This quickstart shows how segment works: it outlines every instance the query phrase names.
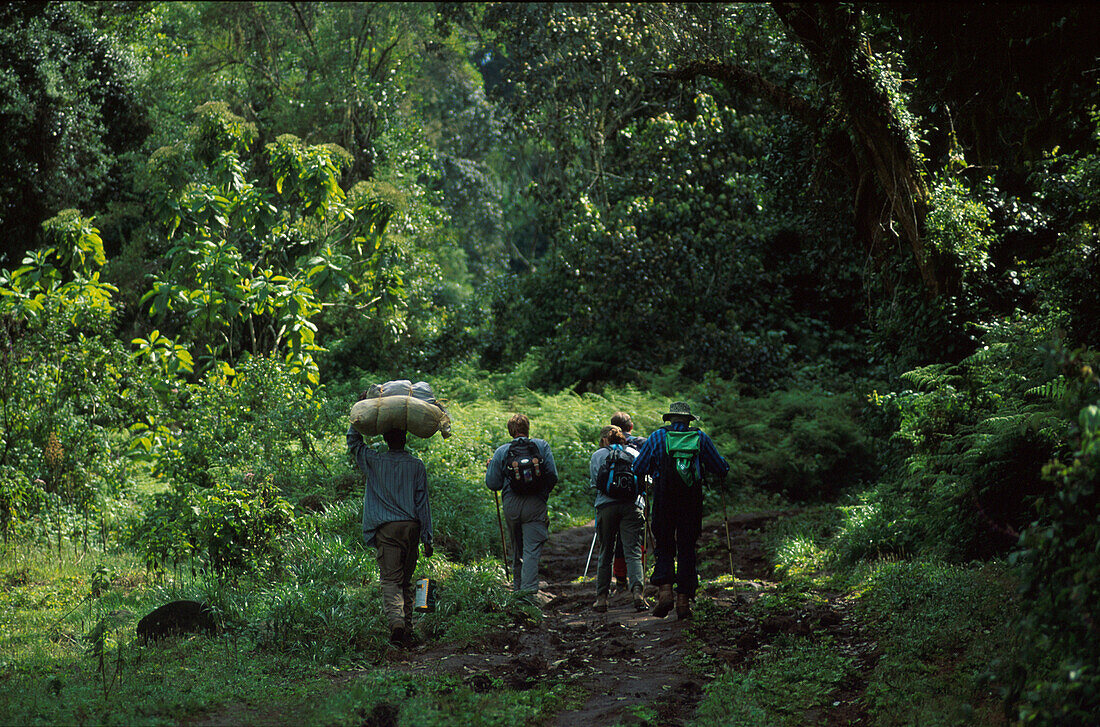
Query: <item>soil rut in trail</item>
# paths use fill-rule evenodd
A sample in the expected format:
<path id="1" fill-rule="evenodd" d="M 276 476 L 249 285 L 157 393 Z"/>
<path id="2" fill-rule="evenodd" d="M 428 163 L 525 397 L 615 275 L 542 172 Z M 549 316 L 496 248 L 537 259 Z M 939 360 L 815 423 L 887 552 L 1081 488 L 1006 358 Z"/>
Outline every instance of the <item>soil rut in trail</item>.
<path id="1" fill-rule="evenodd" d="M 541 566 L 546 592 L 553 597 L 545 608 L 542 623 L 521 625 L 489 636 L 481 645 L 462 650 L 430 646 L 398 657 L 398 668 L 414 672 L 443 671 L 457 674 L 476 691 L 487 691 L 502 684 L 505 688 L 524 689 L 553 677 L 581 677 L 577 684 L 588 696 L 581 707 L 557 715 L 554 725 L 571 725 L 628 722 L 633 718 L 632 708 L 643 707 L 663 726 L 689 723 L 708 679 L 685 663 L 689 638 L 699 641 L 692 649 L 715 662 L 739 668 L 754 652 L 780 632 L 792 633 L 839 626 L 844 618 L 833 611 L 781 618 L 770 623 L 750 622 L 737 614 L 764 589 L 773 587 L 772 570 L 760 541 L 759 528 L 786 513 L 764 512 L 737 515 L 729 519 L 734 570 L 739 580 L 737 588 L 710 588 L 706 593 L 719 608 L 728 609 L 732 628 L 713 633 L 692 632 L 690 623 L 678 621 L 674 613 L 663 619 L 634 610 L 629 593 L 613 594 L 607 613 L 598 614 L 591 609 L 595 596 L 595 554 L 584 583 L 573 582 L 583 573 L 593 534 L 592 524 L 553 534 L 544 549 Z M 711 578 L 729 569 L 724 530 L 721 523 L 706 528 L 700 540 L 700 568 L 703 578 Z M 847 714 L 848 723 L 859 723 L 859 715 Z M 647 595 L 652 603 L 654 588 Z"/>

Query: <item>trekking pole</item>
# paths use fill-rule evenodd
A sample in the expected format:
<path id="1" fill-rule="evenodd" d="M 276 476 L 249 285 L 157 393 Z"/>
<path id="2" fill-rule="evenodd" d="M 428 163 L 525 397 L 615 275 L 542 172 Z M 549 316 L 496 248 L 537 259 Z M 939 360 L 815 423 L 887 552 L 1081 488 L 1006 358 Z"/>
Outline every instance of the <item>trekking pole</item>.
<path id="1" fill-rule="evenodd" d="M 648 583 L 646 574 L 647 560 L 647 553 L 649 549 L 648 537 L 649 527 L 649 505 L 648 478 L 643 481 L 643 503 L 642 514 L 643 518 L 642 549 L 642 582 L 643 588 Z"/>
<path id="2" fill-rule="evenodd" d="M 733 584 L 734 595 L 736 598 L 736 580 L 734 572 L 728 514 L 728 504 L 727 491 L 722 481 L 723 513 L 727 546 L 727 550 L 729 561 L 729 570 Z"/>
<path id="3" fill-rule="evenodd" d="M 499 493 L 494 489 L 494 498 L 496 503 L 496 507 L 498 519 L 498 524 L 502 546 L 503 556 L 503 561 L 506 574 L 506 581 L 511 579 L 508 561 L 508 554 L 502 522 Z"/>
<path id="4" fill-rule="evenodd" d="M 594 532 L 592 542 L 590 546 L 590 550 L 586 559 L 586 563 L 583 575 L 582 576 L 582 583 L 586 578 L 589 567 L 597 536 L 598 530 L 594 526 Z"/>

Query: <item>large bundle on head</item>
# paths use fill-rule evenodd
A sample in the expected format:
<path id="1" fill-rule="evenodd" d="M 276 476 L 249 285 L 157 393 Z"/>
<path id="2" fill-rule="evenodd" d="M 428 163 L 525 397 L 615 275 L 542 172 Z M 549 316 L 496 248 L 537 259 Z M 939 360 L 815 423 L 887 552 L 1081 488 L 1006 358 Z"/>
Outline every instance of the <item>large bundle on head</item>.
<path id="1" fill-rule="evenodd" d="M 391 429 L 405 429 L 410 433 L 423 438 L 429 438 L 439 431 L 444 439 L 450 436 L 450 419 L 442 405 L 437 402 L 429 384 L 425 382 L 413 383 L 407 380 L 399 380 L 370 386 L 367 397 L 353 404 L 350 416 L 352 426 L 364 436 L 381 434 Z"/>

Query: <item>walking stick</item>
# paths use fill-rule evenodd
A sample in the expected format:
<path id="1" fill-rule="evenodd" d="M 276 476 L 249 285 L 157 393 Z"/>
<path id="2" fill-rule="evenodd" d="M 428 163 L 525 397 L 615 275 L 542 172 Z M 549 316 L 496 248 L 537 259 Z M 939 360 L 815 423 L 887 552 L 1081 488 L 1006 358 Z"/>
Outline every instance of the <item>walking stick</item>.
<path id="1" fill-rule="evenodd" d="M 647 568 L 647 555 L 649 548 L 649 536 L 650 532 L 649 519 L 650 500 L 649 497 L 649 479 L 648 476 L 643 480 L 643 522 L 642 563 L 642 575 L 643 587 L 648 584 L 646 568 Z"/>
<path id="2" fill-rule="evenodd" d="M 733 584 L 734 596 L 736 596 L 736 579 L 734 573 L 730 532 L 729 528 L 727 494 L 724 481 L 721 482 L 722 490 L 723 512 L 729 562 L 729 570 Z"/>
<path id="3" fill-rule="evenodd" d="M 582 583 L 586 578 L 588 569 L 589 569 L 591 559 L 597 537 L 598 529 L 594 528 L 593 540 L 590 546 L 590 550 L 586 559 L 586 563 L 584 572 L 582 576 Z"/>
<path id="4" fill-rule="evenodd" d="M 498 519 L 498 524 L 502 546 L 504 566 L 507 580 L 511 579 L 508 561 L 508 552 L 506 544 L 502 521 L 499 494 L 495 489 L 494 491 L 494 498 L 496 502 L 496 507 Z"/>

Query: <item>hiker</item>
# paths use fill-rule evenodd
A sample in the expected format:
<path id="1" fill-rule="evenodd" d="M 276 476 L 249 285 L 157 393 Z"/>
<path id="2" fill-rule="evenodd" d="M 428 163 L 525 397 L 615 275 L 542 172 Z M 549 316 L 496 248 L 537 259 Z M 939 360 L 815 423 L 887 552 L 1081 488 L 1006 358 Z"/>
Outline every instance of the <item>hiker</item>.
<path id="1" fill-rule="evenodd" d="M 643 446 L 634 464 L 636 476 L 649 475 L 653 477 L 652 531 L 655 539 L 656 562 L 652 582 L 658 586 L 658 598 L 653 610 L 653 615 L 664 618 L 673 607 L 673 585 L 675 585 L 675 606 L 678 619 L 691 618 L 691 603 L 698 585 L 695 546 L 701 531 L 703 509 L 702 477 L 704 472 L 711 473 L 723 481 L 730 468 L 707 434 L 689 424 L 696 419 L 686 402 L 673 402 L 663 419 L 670 423 L 654 431 Z"/>
<path id="2" fill-rule="evenodd" d="M 615 532 L 614 539 L 615 545 L 613 565 L 613 574 L 616 585 L 616 592 L 626 591 L 628 587 L 628 577 L 624 549 L 619 535 Z M 633 423 L 629 413 L 620 411 L 612 415 L 609 424 L 620 427 L 625 437 L 627 445 L 638 451 L 645 442 L 645 438 L 632 435 Z M 644 526 L 640 532 L 641 549 L 645 549 L 645 531 Z M 642 495 L 641 506 L 644 512 L 645 504 L 644 493 Z"/>
<path id="3" fill-rule="evenodd" d="M 559 479 L 550 445 L 544 439 L 530 438 L 530 422 L 525 414 L 517 414 L 508 419 L 507 428 L 512 441 L 497 448 L 487 466 L 486 485 L 489 489 L 503 492 L 503 507 L 507 530 L 512 549 L 513 592 L 527 594 L 533 599 L 540 602 L 538 570 L 542 547 L 549 535 L 549 520 L 547 512 L 547 499 Z"/>
<path id="4" fill-rule="evenodd" d="M 422 542 L 425 558 L 433 554 L 432 522 L 426 480 L 426 469 L 424 463 L 405 449 L 407 434 L 405 429 L 391 429 L 381 434 L 388 448 L 388 452 L 378 452 L 364 441 L 362 434 L 352 427 L 347 431 L 347 445 L 350 453 L 365 476 L 365 485 L 362 518 L 363 537 L 366 545 L 375 547 L 380 577 L 384 613 L 391 631 L 390 642 L 398 646 L 407 647 L 416 643 L 412 622 L 413 606 L 412 578 L 418 557 L 418 544 Z"/>
<path id="5" fill-rule="evenodd" d="M 612 570 L 612 562 L 617 534 L 624 550 L 629 583 L 635 609 L 642 612 L 646 607 L 643 592 L 640 540 L 644 527 L 643 510 L 632 465 L 638 453 L 635 448 L 627 446 L 623 431 L 617 426 L 612 425 L 602 428 L 598 449 L 594 452 L 590 460 L 591 487 L 597 491 L 595 502 L 596 516 L 596 529 L 600 544 L 597 568 L 597 596 L 593 609 L 599 613 L 607 612 Z M 617 489 L 614 479 L 616 471 L 629 476 L 620 481 L 622 486 Z"/>
<path id="6" fill-rule="evenodd" d="M 639 451 L 646 441 L 646 438 L 632 435 L 634 424 L 628 412 L 620 411 L 612 415 L 610 422 L 611 425 L 619 427 L 623 432 L 627 445 Z"/>

